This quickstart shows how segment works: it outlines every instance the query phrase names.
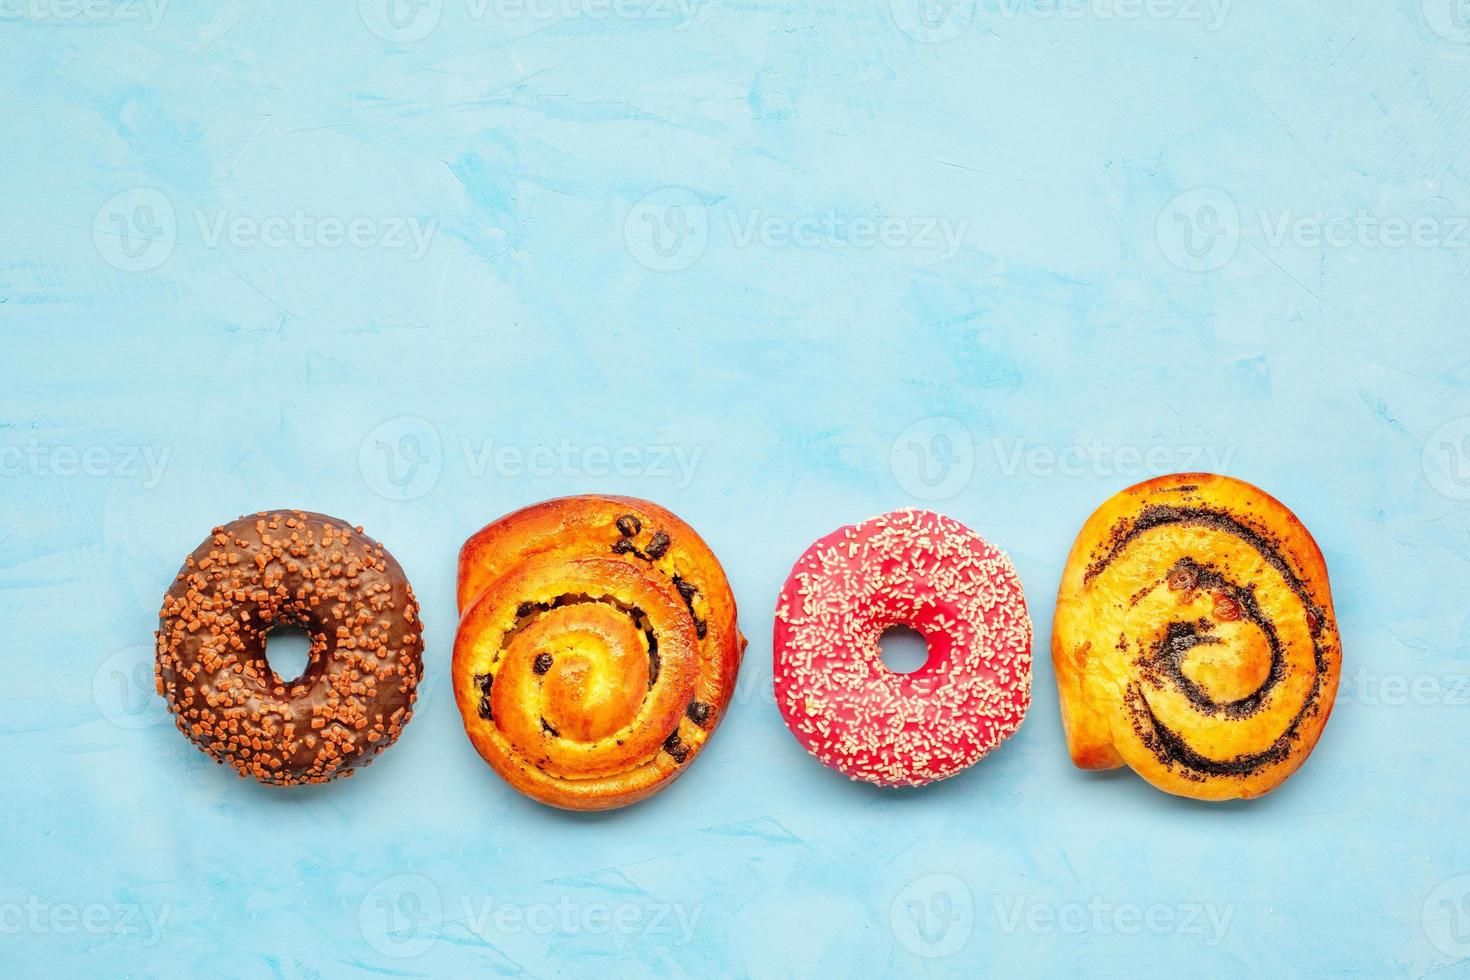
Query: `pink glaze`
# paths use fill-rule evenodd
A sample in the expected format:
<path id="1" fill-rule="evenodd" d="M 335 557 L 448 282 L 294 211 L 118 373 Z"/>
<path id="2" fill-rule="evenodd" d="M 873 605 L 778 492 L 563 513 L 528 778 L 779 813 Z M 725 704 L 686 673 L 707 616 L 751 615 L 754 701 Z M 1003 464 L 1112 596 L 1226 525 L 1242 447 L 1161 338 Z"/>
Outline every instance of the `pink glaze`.
<path id="1" fill-rule="evenodd" d="M 778 599 L 774 631 L 774 681 L 778 707 L 792 733 L 820 761 L 852 778 L 884 786 L 921 785 L 951 776 L 978 761 L 1018 729 L 1030 702 L 1032 629 L 1019 579 L 1009 558 L 959 522 L 929 511 L 904 509 L 839 529 L 814 543 L 797 562 Z M 906 674 L 893 673 L 882 661 L 878 641 L 885 630 L 902 623 L 925 635 L 931 656 L 919 670 Z"/>

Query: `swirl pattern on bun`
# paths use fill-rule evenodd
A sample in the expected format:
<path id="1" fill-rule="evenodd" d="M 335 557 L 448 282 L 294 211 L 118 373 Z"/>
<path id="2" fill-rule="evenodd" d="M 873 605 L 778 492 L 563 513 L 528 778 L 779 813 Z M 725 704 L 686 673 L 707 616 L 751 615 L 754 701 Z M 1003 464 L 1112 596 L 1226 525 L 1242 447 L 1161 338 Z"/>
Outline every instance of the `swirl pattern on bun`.
<path id="1" fill-rule="evenodd" d="M 460 552 L 459 594 L 462 617 L 453 655 L 454 688 L 468 736 L 486 761 L 517 790 L 545 804 L 579 810 L 609 809 L 635 802 L 656 792 L 688 768 L 725 712 L 733 691 L 745 642 L 737 627 L 735 603 L 721 566 L 690 526 L 656 504 L 630 498 L 582 496 L 546 501 L 499 519 L 472 537 Z"/>
<path id="2" fill-rule="evenodd" d="M 1199 473 L 1165 476 L 1128 488 L 1104 503 L 1086 522 L 1072 549 L 1059 591 L 1053 634 L 1053 655 L 1068 746 L 1076 766 L 1104 770 L 1127 765 L 1160 790 L 1205 801 L 1257 797 L 1275 788 L 1300 767 L 1315 746 L 1331 712 L 1340 676 L 1341 650 L 1325 563 L 1313 538 L 1290 510 L 1259 488 L 1229 477 Z"/>

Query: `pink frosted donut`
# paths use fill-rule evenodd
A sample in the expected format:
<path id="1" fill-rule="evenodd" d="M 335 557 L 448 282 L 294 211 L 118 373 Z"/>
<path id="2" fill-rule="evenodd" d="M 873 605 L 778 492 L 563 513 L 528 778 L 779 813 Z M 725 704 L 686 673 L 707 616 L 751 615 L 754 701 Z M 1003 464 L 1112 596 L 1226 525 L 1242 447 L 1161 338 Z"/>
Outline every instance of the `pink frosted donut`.
<path id="1" fill-rule="evenodd" d="M 841 528 L 814 543 L 797 562 L 778 599 L 774 630 L 774 679 L 777 704 L 792 734 L 822 763 L 853 778 L 883 786 L 922 785 L 954 775 L 978 761 L 1018 729 L 1030 703 L 1032 629 L 1020 580 L 1008 557 L 959 522 L 929 511 L 906 509 Z M 887 668 L 880 657 L 879 638 L 889 628 L 903 623 L 926 637 L 930 657 L 919 670 L 903 675 Z"/>

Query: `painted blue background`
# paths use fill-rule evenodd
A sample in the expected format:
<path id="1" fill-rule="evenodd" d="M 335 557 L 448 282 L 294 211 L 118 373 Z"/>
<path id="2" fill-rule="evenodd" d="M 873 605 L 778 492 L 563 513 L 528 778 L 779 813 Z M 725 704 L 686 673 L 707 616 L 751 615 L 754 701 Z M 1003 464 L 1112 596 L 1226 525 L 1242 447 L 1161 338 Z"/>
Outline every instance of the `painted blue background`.
<path id="1" fill-rule="evenodd" d="M 1470 729 L 1470 379 L 1466 351 L 1470 18 L 1447 0 L 1214 5 L 1193 0 L 953 3 L 920 10 L 873 0 L 788 3 L 406 0 L 307 5 L 255 0 L 128 5 L 112 0 L 0 0 L 0 496 L 0 618 L 6 677 L 0 695 L 0 971 L 9 976 L 444 976 L 483 972 L 617 976 L 926 974 L 1466 974 L 1470 923 L 1464 744 Z M 1047 652 L 1055 585 L 1075 531 L 1101 498 L 1155 471 L 1215 466 L 1263 485 L 1295 508 L 1327 553 L 1345 644 L 1344 694 L 1316 754 L 1278 793 L 1249 805 L 1199 806 L 1159 794 L 1129 774 L 1083 775 L 1067 762 Z M 447 688 L 456 547 L 482 523 L 532 500 L 597 488 L 656 498 L 698 526 L 727 565 L 751 642 L 737 703 L 697 766 L 653 801 L 602 817 L 550 812 L 510 792 L 473 754 Z M 396 747 L 358 778 L 298 793 L 236 780 L 179 737 L 150 688 L 151 633 L 162 594 L 182 558 L 217 521 L 276 505 L 318 509 L 361 522 L 402 559 L 426 608 L 429 670 L 423 708 Z M 1009 550 L 1026 584 L 1037 633 L 1036 700 L 1021 733 L 971 772 L 918 793 L 848 785 L 803 754 L 769 697 L 771 608 L 792 560 L 820 533 L 901 505 L 932 505 Z"/>

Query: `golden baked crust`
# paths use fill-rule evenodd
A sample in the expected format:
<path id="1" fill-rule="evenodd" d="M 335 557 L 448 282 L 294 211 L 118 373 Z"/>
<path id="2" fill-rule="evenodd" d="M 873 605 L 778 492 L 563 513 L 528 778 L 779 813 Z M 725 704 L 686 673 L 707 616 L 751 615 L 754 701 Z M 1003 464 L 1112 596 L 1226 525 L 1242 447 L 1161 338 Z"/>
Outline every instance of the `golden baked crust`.
<path id="1" fill-rule="evenodd" d="M 690 766 L 723 714 L 733 693 L 746 640 L 738 631 L 734 598 L 720 564 L 693 529 L 665 509 L 641 499 L 581 495 L 547 501 L 500 518 L 470 538 L 460 552 L 458 593 L 461 615 L 452 668 L 455 693 L 468 735 L 484 759 L 516 789 L 546 804 L 577 810 L 613 809 L 652 795 Z"/>
<path id="2" fill-rule="evenodd" d="M 1112 769 L 1126 764 L 1159 790 L 1208 801 L 1258 797 L 1275 788 L 1302 764 L 1315 745 L 1331 712 L 1339 681 L 1341 650 L 1325 563 L 1315 541 L 1293 513 L 1267 493 L 1243 481 L 1210 473 L 1166 475 L 1128 488 L 1106 501 L 1085 523 L 1070 553 L 1059 591 L 1053 631 L 1053 655 L 1065 731 L 1072 761 L 1081 768 Z"/>

